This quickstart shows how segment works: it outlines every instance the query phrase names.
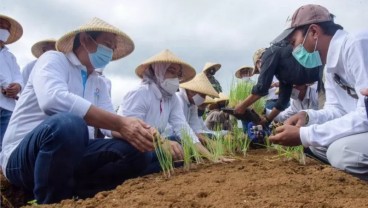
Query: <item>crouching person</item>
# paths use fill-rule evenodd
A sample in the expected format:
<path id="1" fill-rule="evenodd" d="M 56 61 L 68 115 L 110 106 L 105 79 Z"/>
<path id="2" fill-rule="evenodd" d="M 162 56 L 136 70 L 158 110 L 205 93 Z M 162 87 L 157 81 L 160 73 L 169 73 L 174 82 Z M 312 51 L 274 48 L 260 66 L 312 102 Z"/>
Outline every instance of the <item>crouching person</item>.
<path id="1" fill-rule="evenodd" d="M 6 178 L 13 184 L 33 192 L 35 198 L 39 204 L 55 203 L 74 196 L 89 197 L 100 191 L 114 188 L 125 180 L 136 176 L 146 167 L 148 160 L 145 151 L 153 150 L 151 130 L 149 126 L 139 119 L 119 116 L 113 113 L 113 107 L 106 88 L 94 69 L 103 67 L 113 60 L 119 59 L 131 53 L 135 49 L 132 41 L 127 35 L 116 28 L 95 17 L 92 21 L 76 30 L 66 34 L 57 41 L 57 49 L 62 52 L 49 51 L 39 58 L 29 78 L 29 82 L 18 102 L 5 135 L 1 155 L 1 165 Z M 90 140 L 87 125 L 110 130 L 110 134 L 120 139 L 102 139 Z"/>

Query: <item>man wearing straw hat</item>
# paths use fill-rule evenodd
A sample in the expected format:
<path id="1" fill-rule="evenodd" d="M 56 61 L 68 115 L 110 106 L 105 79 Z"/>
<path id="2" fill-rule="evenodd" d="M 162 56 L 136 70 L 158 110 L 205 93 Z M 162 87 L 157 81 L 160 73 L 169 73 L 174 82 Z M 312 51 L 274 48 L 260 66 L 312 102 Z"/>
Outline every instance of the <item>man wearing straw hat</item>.
<path id="1" fill-rule="evenodd" d="M 176 94 L 178 98 L 186 120 L 191 128 L 195 133 L 198 137 L 202 143 L 205 143 L 206 138 L 203 132 L 202 125 L 200 120 L 198 116 L 198 106 L 202 105 L 205 100 L 205 96 L 218 97 L 220 96 L 213 87 L 204 73 L 199 73 L 191 80 L 187 82 L 180 84 L 180 89 Z"/>
<path id="2" fill-rule="evenodd" d="M 221 108 L 225 107 L 227 104 L 229 100 L 228 96 L 223 93 L 219 93 L 219 98 L 214 98 L 214 103 L 209 106 L 210 111 L 205 121 L 206 126 L 211 130 L 217 130 L 218 128 L 221 130 L 226 130 L 231 131 L 232 129 L 232 125 L 230 120 L 230 116 L 229 114 L 222 111 Z"/>
<path id="3" fill-rule="evenodd" d="M 2 150 L 2 141 L 15 105 L 15 101 L 18 97 L 18 93 L 20 92 L 23 87 L 23 82 L 19 66 L 17 63 L 15 56 L 11 53 L 5 45 L 13 43 L 21 37 L 23 32 L 22 27 L 18 22 L 11 18 L 0 14 L 0 67 L 1 71 L 0 76 L 0 91 L 1 89 L 0 98 L 0 153 Z"/>
<path id="4" fill-rule="evenodd" d="M 222 88 L 220 84 L 216 78 L 214 76 L 219 69 L 221 68 L 221 64 L 214 63 L 208 62 L 207 62 L 204 67 L 202 71 L 207 77 L 215 90 L 219 93 L 220 92 L 222 92 Z"/>
<path id="5" fill-rule="evenodd" d="M 32 46 L 31 51 L 32 53 L 37 59 L 32 61 L 25 66 L 22 70 L 22 73 L 24 85 L 27 83 L 31 72 L 37 60 L 42 54 L 50 50 L 56 50 L 55 46 L 56 42 L 56 40 L 52 39 L 45 39 L 47 40 L 43 40 L 36 43 Z"/>
<path id="6" fill-rule="evenodd" d="M 95 72 L 96 68 L 105 67 L 110 61 L 119 59 L 131 53 L 134 49 L 134 45 L 131 39 L 120 30 L 98 18 L 93 18 L 90 22 L 73 31 L 68 33 L 59 39 L 56 44 L 58 51 L 50 51 L 42 55 L 35 64 L 30 78 L 16 106 L 3 142 L 3 150 L 0 155 L 0 160 L 3 171 L 8 180 L 13 184 L 33 193 L 39 204 L 55 203 L 76 196 L 81 198 L 90 197 L 100 191 L 114 188 L 125 180 L 136 176 L 146 167 L 149 158 L 143 152 L 153 150 L 153 138 L 150 127 L 141 120 L 134 118 L 122 117 L 115 114 L 105 85 Z M 106 135 L 112 135 L 120 139 L 98 139 L 90 140 L 87 125 L 105 129 Z"/>

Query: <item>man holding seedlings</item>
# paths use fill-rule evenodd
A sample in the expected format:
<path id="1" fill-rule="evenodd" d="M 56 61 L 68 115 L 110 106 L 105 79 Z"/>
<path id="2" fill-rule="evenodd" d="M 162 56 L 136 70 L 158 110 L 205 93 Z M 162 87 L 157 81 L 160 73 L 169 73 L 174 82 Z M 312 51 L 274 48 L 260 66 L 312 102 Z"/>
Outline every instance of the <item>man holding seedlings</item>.
<path id="1" fill-rule="evenodd" d="M 27 85 L 19 99 L 4 137 L 3 150 L 0 155 L 0 160 L 3 172 L 8 180 L 13 184 L 33 193 L 38 204 L 56 203 L 64 199 L 70 199 L 74 196 L 81 197 L 90 197 L 103 190 L 113 189 L 125 180 L 136 176 L 146 167 L 149 160 L 146 153 L 141 152 L 153 150 L 153 139 L 150 126 L 138 119 L 119 116 L 114 113 L 112 104 L 103 80 L 96 74 L 95 69 L 106 66 L 110 61 L 119 59 L 131 53 L 134 49 L 134 45 L 131 39 L 122 31 L 98 18 L 94 18 L 88 23 L 75 30 L 68 33 L 59 39 L 56 44 L 58 51 L 49 51 L 43 54 L 37 61 L 29 78 Z M 89 139 L 87 125 L 105 129 L 121 139 Z"/>
<path id="2" fill-rule="evenodd" d="M 350 34 L 343 30 L 342 26 L 334 23 L 334 16 L 325 8 L 319 5 L 304 5 L 296 10 L 290 21 L 290 27 L 283 32 L 275 41 L 288 40 L 293 47 L 293 55 L 298 62 L 307 67 L 314 67 L 325 65 L 325 76 L 326 102 L 322 110 L 305 110 L 288 119 L 283 126 L 276 129 L 277 134 L 270 137 L 270 141 L 277 144 L 292 146 L 301 144 L 305 147 L 309 147 L 312 152 L 322 160 L 331 164 L 332 166 L 357 176 L 368 181 L 368 123 L 364 103 L 364 97 L 358 92 L 365 87 L 368 79 L 368 31 L 363 31 L 354 34 Z"/>

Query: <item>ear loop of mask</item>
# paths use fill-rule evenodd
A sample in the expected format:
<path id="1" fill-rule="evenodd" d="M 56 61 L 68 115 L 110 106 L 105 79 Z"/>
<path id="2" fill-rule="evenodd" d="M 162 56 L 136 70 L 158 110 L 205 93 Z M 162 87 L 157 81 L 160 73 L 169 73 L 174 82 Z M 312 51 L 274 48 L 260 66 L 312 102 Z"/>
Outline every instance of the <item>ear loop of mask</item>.
<path id="1" fill-rule="evenodd" d="M 303 48 L 304 46 L 304 44 L 306 40 L 308 34 L 310 30 L 310 27 L 309 27 L 304 38 L 303 42 L 302 43 Z M 318 42 L 318 36 L 315 44 L 314 51 L 313 52 L 317 51 L 316 50 L 316 49 Z"/>

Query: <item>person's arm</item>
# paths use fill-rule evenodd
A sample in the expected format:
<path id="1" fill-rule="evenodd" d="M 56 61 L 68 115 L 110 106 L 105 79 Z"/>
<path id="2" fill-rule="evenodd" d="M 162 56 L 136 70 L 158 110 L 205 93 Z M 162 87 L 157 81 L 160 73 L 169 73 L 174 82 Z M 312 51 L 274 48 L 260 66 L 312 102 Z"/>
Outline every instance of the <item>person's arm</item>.
<path id="1" fill-rule="evenodd" d="M 262 97 L 262 96 L 257 95 L 253 94 L 252 94 L 250 95 L 246 98 L 246 99 L 236 106 L 234 110 L 236 114 L 244 114 L 245 110 L 251 105 L 256 102 L 256 101 Z"/>

